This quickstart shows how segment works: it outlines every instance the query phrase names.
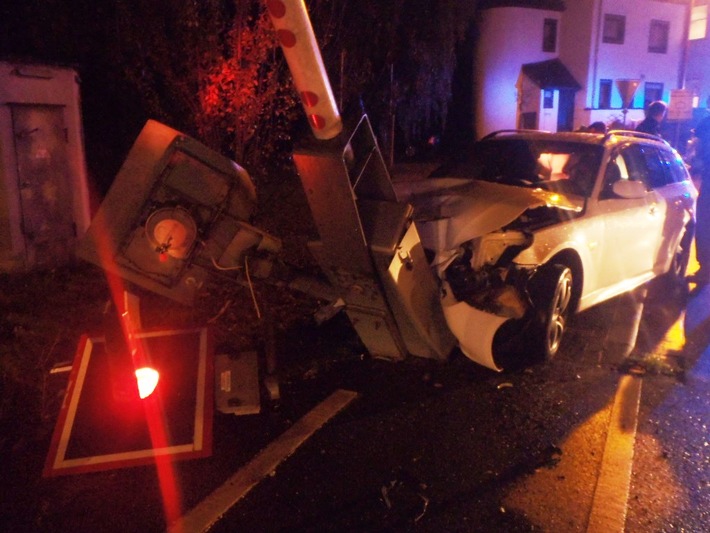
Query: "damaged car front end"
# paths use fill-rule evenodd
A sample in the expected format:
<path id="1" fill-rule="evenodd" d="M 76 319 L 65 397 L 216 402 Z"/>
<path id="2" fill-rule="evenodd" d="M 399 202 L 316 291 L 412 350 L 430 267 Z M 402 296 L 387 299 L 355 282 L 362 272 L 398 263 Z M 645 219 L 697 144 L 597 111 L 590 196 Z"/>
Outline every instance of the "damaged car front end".
<path id="1" fill-rule="evenodd" d="M 697 192 L 677 151 L 657 137 L 626 131 L 612 131 L 606 135 L 581 133 L 552 133 L 528 130 L 496 132 L 473 144 L 459 160 L 446 165 L 426 179 L 396 183 L 397 197 L 414 206 L 414 221 L 440 288 L 440 301 L 447 324 L 465 355 L 484 366 L 498 371 L 535 359 L 555 357 L 572 315 L 631 290 L 664 275 L 676 285 L 685 285 L 684 274 L 693 234 Z"/>
<path id="2" fill-rule="evenodd" d="M 535 351 L 546 356 L 554 355 L 559 346 L 561 321 L 566 320 L 571 299 L 571 285 L 563 293 L 554 318 L 548 316 L 548 300 L 540 295 L 549 273 L 538 264 L 518 261 L 520 253 L 536 245 L 535 232 L 575 216 L 584 209 L 583 198 L 569 198 L 562 194 L 535 188 L 521 188 L 508 185 L 453 178 L 442 178 L 398 185 L 398 194 L 415 206 L 415 220 L 425 248 L 432 253 L 432 264 L 441 285 L 441 302 L 448 327 L 456 337 L 463 353 L 478 363 L 496 370 L 511 366 L 510 360 L 522 351 Z"/>

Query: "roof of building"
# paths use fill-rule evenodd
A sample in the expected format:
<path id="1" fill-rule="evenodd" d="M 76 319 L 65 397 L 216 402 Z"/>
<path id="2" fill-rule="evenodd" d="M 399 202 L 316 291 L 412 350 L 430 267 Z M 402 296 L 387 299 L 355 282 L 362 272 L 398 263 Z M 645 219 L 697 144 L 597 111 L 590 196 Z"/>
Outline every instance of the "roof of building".
<path id="1" fill-rule="evenodd" d="M 563 89 L 565 88 L 579 90 L 581 86 L 572 75 L 559 58 L 533 63 L 523 64 L 522 69 L 523 73 L 534 82 L 542 89 Z"/>

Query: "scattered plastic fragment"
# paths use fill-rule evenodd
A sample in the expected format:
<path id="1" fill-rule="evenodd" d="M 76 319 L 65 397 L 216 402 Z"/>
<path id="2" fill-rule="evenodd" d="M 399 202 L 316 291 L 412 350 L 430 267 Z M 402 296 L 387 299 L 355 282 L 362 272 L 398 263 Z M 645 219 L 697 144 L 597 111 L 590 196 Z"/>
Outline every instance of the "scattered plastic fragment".
<path id="1" fill-rule="evenodd" d="M 510 382 L 504 382 L 497 385 L 497 389 L 500 390 L 506 388 L 512 388 L 513 386 L 514 385 Z"/>
<path id="2" fill-rule="evenodd" d="M 561 460 L 562 454 L 563 453 L 562 449 L 557 446 L 550 444 L 542 453 L 543 457 L 541 458 L 540 465 L 550 469 L 556 467 Z"/>
<path id="3" fill-rule="evenodd" d="M 637 365 L 633 365 L 628 368 L 628 373 L 631 375 L 638 376 L 642 376 L 646 374 L 646 370 L 643 366 L 636 364 Z"/>
<path id="4" fill-rule="evenodd" d="M 425 514 L 428 508 L 429 502 L 429 498 L 421 494 L 417 495 L 424 501 L 421 513 L 415 517 L 414 521 L 415 523 L 419 521 Z"/>
<path id="5" fill-rule="evenodd" d="M 381 492 L 383 500 L 387 509 L 391 509 L 392 507 L 391 502 L 388 495 L 389 491 L 394 485 L 397 482 L 393 481 L 391 481 L 389 487 L 385 485 L 384 484 L 381 488 Z"/>

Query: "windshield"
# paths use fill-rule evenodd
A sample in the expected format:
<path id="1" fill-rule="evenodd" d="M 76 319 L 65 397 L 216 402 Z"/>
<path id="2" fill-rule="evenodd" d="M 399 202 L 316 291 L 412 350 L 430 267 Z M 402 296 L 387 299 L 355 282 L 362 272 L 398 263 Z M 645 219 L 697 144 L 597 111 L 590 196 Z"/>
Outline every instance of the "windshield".
<path id="1" fill-rule="evenodd" d="M 437 174 L 460 177 L 465 177 L 509 185 L 537 188 L 584 196 L 590 196 L 602 159 L 603 147 L 598 145 L 542 139 L 492 139 L 474 143 L 465 155 L 463 160 L 441 169 Z"/>

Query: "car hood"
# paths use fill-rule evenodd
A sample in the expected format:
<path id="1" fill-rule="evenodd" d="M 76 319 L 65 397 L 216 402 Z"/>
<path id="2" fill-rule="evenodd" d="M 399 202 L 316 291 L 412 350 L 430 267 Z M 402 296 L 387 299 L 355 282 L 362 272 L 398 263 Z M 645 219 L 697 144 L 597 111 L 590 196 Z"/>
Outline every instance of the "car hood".
<path id="1" fill-rule="evenodd" d="M 577 212 L 584 208 L 584 197 L 567 195 L 536 188 L 519 187 L 462 178 L 434 178 L 422 180 L 394 183 L 398 201 L 410 203 L 414 209 L 414 217 L 424 247 L 438 252 L 455 248 L 468 241 L 497 230 L 512 222 L 528 209 L 545 206 Z"/>

